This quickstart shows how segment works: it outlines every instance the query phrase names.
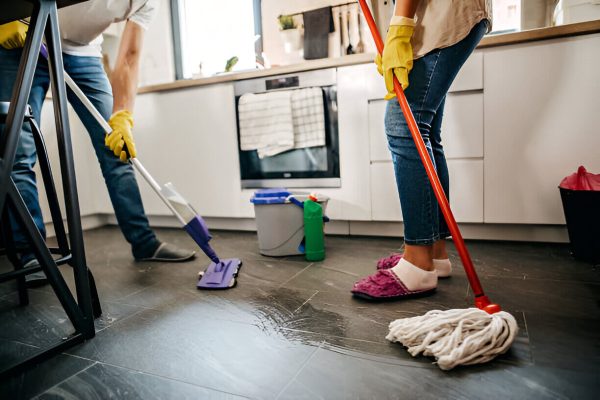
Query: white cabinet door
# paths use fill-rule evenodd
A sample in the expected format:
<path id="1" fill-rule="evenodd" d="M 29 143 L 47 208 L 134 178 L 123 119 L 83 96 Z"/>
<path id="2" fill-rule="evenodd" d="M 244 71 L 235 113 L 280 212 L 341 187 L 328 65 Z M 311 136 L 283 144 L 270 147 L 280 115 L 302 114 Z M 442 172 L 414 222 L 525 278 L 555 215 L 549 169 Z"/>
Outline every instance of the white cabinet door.
<path id="1" fill-rule="evenodd" d="M 450 177 L 450 202 L 455 218 L 459 222 L 477 223 L 483 222 L 483 160 L 448 160 L 448 166 Z M 374 162 L 371 166 L 371 178 L 372 216 L 374 221 L 402 221 L 402 215 L 392 162 Z"/>
<path id="2" fill-rule="evenodd" d="M 371 174 L 371 189 L 372 219 L 375 221 L 402 221 L 402 215 L 397 187 L 394 172 L 393 162 L 376 162 L 372 163 L 370 168 Z"/>
<path id="3" fill-rule="evenodd" d="M 459 72 L 449 90 L 450 93 L 454 92 L 480 90 L 484 88 L 483 71 L 483 54 L 482 50 L 476 50 L 467 60 Z M 367 86 L 367 96 L 369 100 L 382 100 L 386 93 L 385 83 L 382 77 L 378 73 L 375 64 L 366 64 L 365 74 Z"/>
<path id="4" fill-rule="evenodd" d="M 472 223 L 479 223 L 483 222 L 484 211 L 483 164 L 483 160 L 448 160 L 448 166 L 450 178 L 450 204 L 455 218 L 457 222 Z"/>
<path id="5" fill-rule="evenodd" d="M 466 158 L 479 158 L 483 157 L 483 92 L 458 92 L 448 94 L 443 115 L 442 126 L 442 142 L 447 159 Z"/>
<path id="6" fill-rule="evenodd" d="M 71 131 L 71 137 L 80 210 L 82 216 L 97 214 L 97 198 L 108 195 L 103 180 L 95 179 L 95 173 L 99 174 L 98 163 L 86 129 L 80 121 L 73 109 L 69 106 L 68 112 Z M 41 119 L 40 129 L 43 135 L 47 150 L 56 187 L 64 217 L 64 207 L 61 172 L 57 144 L 53 106 L 49 100 L 44 102 Z M 39 166 L 37 163 L 35 168 L 36 172 L 40 204 L 45 222 L 52 221 L 48 206 L 47 199 Z"/>
<path id="7" fill-rule="evenodd" d="M 251 205 L 242 202 L 233 87 L 232 83 L 226 83 L 161 93 L 150 93 L 139 96 L 136 102 L 136 114 L 144 117 L 137 119 L 136 134 L 139 158 L 159 183 L 172 182 L 178 190 L 204 217 L 237 217 L 253 215 Z M 138 180 L 142 191 L 147 214 L 170 215 L 169 211 L 138 174 Z M 244 205 L 246 213 L 241 213 Z"/>
<path id="8" fill-rule="evenodd" d="M 452 84 L 449 90 L 450 93 L 460 91 L 479 90 L 484 88 L 483 71 L 483 53 L 481 50 L 477 50 L 470 55 L 470 56 L 464 64 Z"/>
<path id="9" fill-rule="evenodd" d="M 483 91 L 469 91 L 467 92 L 457 92 L 448 94 L 444 111 L 442 126 L 442 141 L 447 159 L 468 158 L 483 158 Z M 387 102 L 383 100 L 370 100 L 369 105 L 369 122 L 370 156 L 371 161 L 392 161 L 388 147 L 384 124 L 385 111 Z"/>
<path id="10" fill-rule="evenodd" d="M 391 155 L 388 148 L 387 139 L 385 131 L 384 120 L 387 101 L 383 100 L 373 100 L 369 101 L 368 111 L 369 119 L 370 160 L 372 161 L 391 161 Z"/>
<path id="11" fill-rule="evenodd" d="M 594 172 L 600 172 L 600 52 L 600 34 L 487 49 L 485 55 L 484 127 L 485 135 L 484 153 L 485 167 L 485 223 L 564 224 L 561 201 L 557 187 L 563 177 L 572 173 L 581 165 Z"/>

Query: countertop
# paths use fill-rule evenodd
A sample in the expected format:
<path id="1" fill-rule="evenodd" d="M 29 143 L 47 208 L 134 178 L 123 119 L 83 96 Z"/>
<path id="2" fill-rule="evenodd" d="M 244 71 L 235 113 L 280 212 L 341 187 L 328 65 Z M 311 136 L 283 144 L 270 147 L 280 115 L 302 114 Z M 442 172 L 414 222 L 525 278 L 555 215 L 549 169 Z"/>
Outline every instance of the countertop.
<path id="1" fill-rule="evenodd" d="M 291 65 L 274 67 L 267 69 L 228 73 L 210 77 L 194 79 L 182 80 L 161 84 L 144 86 L 139 89 L 137 93 L 145 93 L 158 92 L 228 82 L 276 75 L 280 75 L 319 69 L 334 68 L 371 62 L 376 54 L 363 53 L 341 57 L 307 61 Z M 486 36 L 482 39 L 477 48 L 485 48 L 566 37 L 597 33 L 600 33 L 600 20 L 584 22 L 559 26 L 543 28 L 511 33 Z"/>

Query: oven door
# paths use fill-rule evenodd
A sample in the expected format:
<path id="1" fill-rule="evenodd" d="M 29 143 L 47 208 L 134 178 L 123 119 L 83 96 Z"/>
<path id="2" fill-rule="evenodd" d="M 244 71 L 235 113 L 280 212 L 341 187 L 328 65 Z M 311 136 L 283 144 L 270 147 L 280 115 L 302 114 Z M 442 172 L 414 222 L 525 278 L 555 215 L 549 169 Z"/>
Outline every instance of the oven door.
<path id="1" fill-rule="evenodd" d="M 242 188 L 257 188 L 280 187 L 300 188 L 315 187 L 341 187 L 339 160 L 338 122 L 337 103 L 337 85 L 319 86 L 323 90 L 326 139 L 326 146 L 297 149 L 293 149 L 277 155 L 260 159 L 256 150 L 242 151 L 239 145 L 239 120 L 238 123 L 238 146 L 242 183 Z M 240 97 L 236 95 L 236 115 Z"/>

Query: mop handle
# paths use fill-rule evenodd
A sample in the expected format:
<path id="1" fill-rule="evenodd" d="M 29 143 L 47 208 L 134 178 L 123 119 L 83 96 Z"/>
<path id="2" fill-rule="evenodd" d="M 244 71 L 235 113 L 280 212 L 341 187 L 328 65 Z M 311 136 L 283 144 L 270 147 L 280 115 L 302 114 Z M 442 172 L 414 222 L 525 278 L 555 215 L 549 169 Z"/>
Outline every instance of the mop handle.
<path id="1" fill-rule="evenodd" d="M 113 131 L 108 123 L 67 73 L 64 71 L 64 79 L 67 85 L 82 103 L 92 116 L 107 134 Z M 187 223 L 172 205 L 162 192 L 161 187 L 155 179 L 154 179 L 137 158 L 130 158 L 131 163 L 148 183 L 164 203 L 177 218 L 184 227 Z"/>
<path id="2" fill-rule="evenodd" d="M 483 289 L 479 280 L 459 229 L 452 212 L 445 194 L 422 137 L 403 90 L 397 78 L 394 73 L 393 79 L 394 89 L 399 103 L 408 125 L 413 139 L 442 212 L 444 216 L 461 259 L 472 290 L 475 296 L 475 301 L 478 308 L 483 308 L 491 303 L 484 294 Z M 365 17 L 376 45 L 378 52 L 382 55 L 384 45 L 370 10 L 365 0 L 359 0 L 360 6 Z"/>

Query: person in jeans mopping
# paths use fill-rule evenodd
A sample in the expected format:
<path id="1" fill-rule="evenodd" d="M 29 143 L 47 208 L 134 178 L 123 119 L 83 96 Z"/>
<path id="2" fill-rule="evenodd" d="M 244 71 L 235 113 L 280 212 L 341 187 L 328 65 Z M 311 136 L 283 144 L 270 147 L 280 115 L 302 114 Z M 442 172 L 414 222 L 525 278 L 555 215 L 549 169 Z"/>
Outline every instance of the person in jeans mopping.
<path id="1" fill-rule="evenodd" d="M 156 13 L 158 0 L 148 0 L 118 1 L 93 0 L 58 10 L 64 63 L 65 70 L 109 123 L 113 131 L 106 138 L 104 131 L 75 96 L 69 92 L 69 100 L 88 132 L 102 171 L 119 226 L 126 239 L 130 243 L 135 260 L 175 262 L 191 260 L 196 256 L 194 251 L 184 250 L 158 240 L 151 228 L 145 214 L 139 189 L 132 166 L 127 162 L 129 157 L 136 157 L 136 152 L 132 132 L 134 124 L 132 112 L 136 94 L 141 50 L 145 31 Z M 25 123 L 21 132 L 12 176 L 40 232 L 45 236 L 45 230 L 38 197 L 34 167 L 36 160 L 36 151 L 30 127 Z M 28 26 L 20 22 L 13 22 L 0 26 L 0 101 L 9 101 L 16 76 Z M 102 32 L 114 22 L 127 21 L 121 39 L 117 58 L 110 82 L 104 70 L 101 55 Z M 35 120 L 40 121 L 42 107 L 50 82 L 48 67 L 45 60 L 39 59 L 29 99 Z M 28 249 L 28 242 L 21 227 L 11 218 L 14 242 L 20 250 L 21 262 L 26 266 L 31 266 L 38 262 Z M 41 272 L 26 276 L 29 286 L 47 283 L 45 275 Z"/>
<path id="2" fill-rule="evenodd" d="M 388 101 L 385 118 L 385 129 L 393 162 L 404 222 L 404 252 L 379 260 L 376 273 L 358 281 L 351 290 L 355 296 L 373 300 L 392 300 L 433 292 L 437 286 L 438 277 L 448 277 L 451 272 L 451 265 L 446 248 L 445 240 L 450 234 L 442 213 L 438 206 L 435 196 L 393 89 L 393 75 L 397 77 L 403 88 L 446 195 L 449 197 L 449 175 L 441 139 L 441 127 L 446 96 L 453 81 L 462 66 L 484 35 L 491 27 L 491 3 L 485 0 L 443 1 L 425 0 L 397 0 L 385 43 L 383 54 L 376 59 L 378 70 L 384 77 L 388 94 L 384 97 Z"/>

